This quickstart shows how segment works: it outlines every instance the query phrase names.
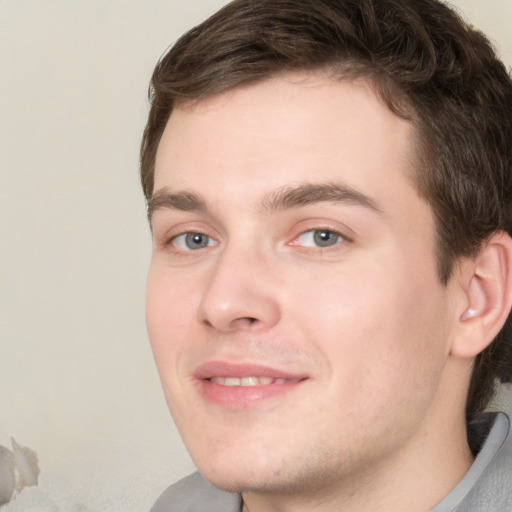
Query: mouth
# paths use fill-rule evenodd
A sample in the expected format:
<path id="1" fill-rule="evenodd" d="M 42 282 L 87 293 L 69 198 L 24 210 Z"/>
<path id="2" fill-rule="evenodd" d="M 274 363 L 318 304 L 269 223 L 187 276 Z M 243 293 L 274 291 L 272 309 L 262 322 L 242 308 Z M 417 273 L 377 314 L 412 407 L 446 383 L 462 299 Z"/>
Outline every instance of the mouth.
<path id="1" fill-rule="evenodd" d="M 259 365 L 235 364 L 220 362 L 209 362 L 199 367 L 195 373 L 196 382 L 198 382 L 201 396 L 208 402 L 229 409 L 249 409 L 259 407 L 268 402 L 278 400 L 294 390 L 309 378 L 305 375 L 289 373 L 278 369 Z"/>
<path id="2" fill-rule="evenodd" d="M 219 385 L 231 387 L 245 386 L 249 387 L 254 386 L 265 386 L 273 384 L 283 384 L 287 383 L 291 379 L 266 377 L 267 376 L 257 377 L 252 376 L 250 377 L 244 377 L 240 378 L 234 377 L 213 377 L 209 380 L 214 383 Z"/>

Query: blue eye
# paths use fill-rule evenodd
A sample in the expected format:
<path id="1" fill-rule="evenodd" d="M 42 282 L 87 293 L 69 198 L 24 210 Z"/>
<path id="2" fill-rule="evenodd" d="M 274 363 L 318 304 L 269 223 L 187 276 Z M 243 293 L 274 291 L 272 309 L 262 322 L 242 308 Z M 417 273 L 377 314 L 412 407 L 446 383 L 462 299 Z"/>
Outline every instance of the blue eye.
<path id="1" fill-rule="evenodd" d="M 196 250 L 216 245 L 216 243 L 213 239 L 203 233 L 193 232 L 188 233 L 184 233 L 173 238 L 171 243 L 177 248 L 186 251 Z"/>
<path id="2" fill-rule="evenodd" d="M 304 232 L 298 238 L 300 245 L 308 247 L 314 247 L 327 248 L 335 245 L 339 243 L 344 240 L 343 236 L 333 231 L 322 229 L 317 229 Z"/>

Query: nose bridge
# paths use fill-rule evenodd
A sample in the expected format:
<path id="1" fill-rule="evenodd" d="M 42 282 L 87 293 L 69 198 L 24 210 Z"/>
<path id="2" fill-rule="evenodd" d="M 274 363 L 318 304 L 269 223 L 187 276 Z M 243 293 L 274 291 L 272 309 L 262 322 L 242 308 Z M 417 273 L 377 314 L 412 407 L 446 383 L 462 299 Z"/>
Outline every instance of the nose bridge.
<path id="1" fill-rule="evenodd" d="M 256 244 L 245 243 L 228 243 L 219 255 L 207 277 L 208 281 L 205 285 L 198 312 L 200 321 L 221 331 L 230 331 L 239 329 L 271 327 L 279 320 L 280 312 L 276 291 L 272 277 L 272 264 Z"/>

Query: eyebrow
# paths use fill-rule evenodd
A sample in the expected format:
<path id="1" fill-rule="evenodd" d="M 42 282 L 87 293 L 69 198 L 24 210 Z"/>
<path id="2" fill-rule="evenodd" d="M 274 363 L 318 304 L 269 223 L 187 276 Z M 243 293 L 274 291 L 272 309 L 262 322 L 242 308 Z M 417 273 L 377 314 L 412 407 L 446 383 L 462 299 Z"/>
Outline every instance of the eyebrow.
<path id="1" fill-rule="evenodd" d="M 284 187 L 264 197 L 261 203 L 262 210 L 269 213 L 276 211 L 280 211 L 323 202 L 343 203 L 350 205 L 361 206 L 377 213 L 384 213 L 379 205 L 372 199 L 366 195 L 344 184 L 334 183 L 306 183 L 295 186 Z M 162 209 L 172 209 L 182 211 L 204 213 L 208 211 L 207 203 L 201 196 L 189 191 L 170 192 L 166 187 L 157 192 L 148 200 L 147 215 L 150 222 L 155 211 Z"/>
<path id="2" fill-rule="evenodd" d="M 271 212 L 278 211 L 324 202 L 344 203 L 346 204 L 364 207 L 377 213 L 383 213 L 383 211 L 377 203 L 368 196 L 344 184 L 327 182 L 329 183 L 308 183 L 293 187 L 286 187 L 277 191 L 272 193 L 261 202 L 264 210 Z"/>
<path id="3" fill-rule="evenodd" d="M 147 217 L 150 222 L 155 211 L 162 209 L 173 209 L 183 211 L 187 211 L 204 212 L 208 209 L 205 201 L 199 196 L 191 192 L 184 191 L 173 193 L 169 192 L 168 189 L 164 188 L 155 193 L 148 201 L 147 208 Z"/>

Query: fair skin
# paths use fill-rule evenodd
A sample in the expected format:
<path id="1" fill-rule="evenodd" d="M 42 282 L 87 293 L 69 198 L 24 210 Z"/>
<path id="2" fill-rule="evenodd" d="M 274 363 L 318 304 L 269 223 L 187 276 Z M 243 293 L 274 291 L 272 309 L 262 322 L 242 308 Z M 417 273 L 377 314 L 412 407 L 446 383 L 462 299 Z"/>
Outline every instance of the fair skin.
<path id="1" fill-rule="evenodd" d="M 335 81 L 322 77 L 288 75 L 232 90 L 173 110 L 157 152 L 154 193 L 150 208 L 154 247 L 147 288 L 147 321 L 152 347 L 169 408 L 191 455 L 202 474 L 218 487 L 243 494 L 246 510 L 253 511 L 428 511 L 463 477 L 472 461 L 465 437 L 464 400 L 473 358 L 498 328 L 488 322 L 484 335 L 468 347 L 468 323 L 478 323 L 478 315 L 464 315 L 473 305 L 485 310 L 490 287 L 475 281 L 477 260 L 462 261 L 446 287 L 439 282 L 435 257 L 435 231 L 431 209 L 418 194 L 411 179 L 414 163 L 412 125 L 391 113 L 366 84 Z M 504 251 L 498 247 L 484 263 L 497 266 Z M 496 326 L 503 318 L 496 312 Z"/>

